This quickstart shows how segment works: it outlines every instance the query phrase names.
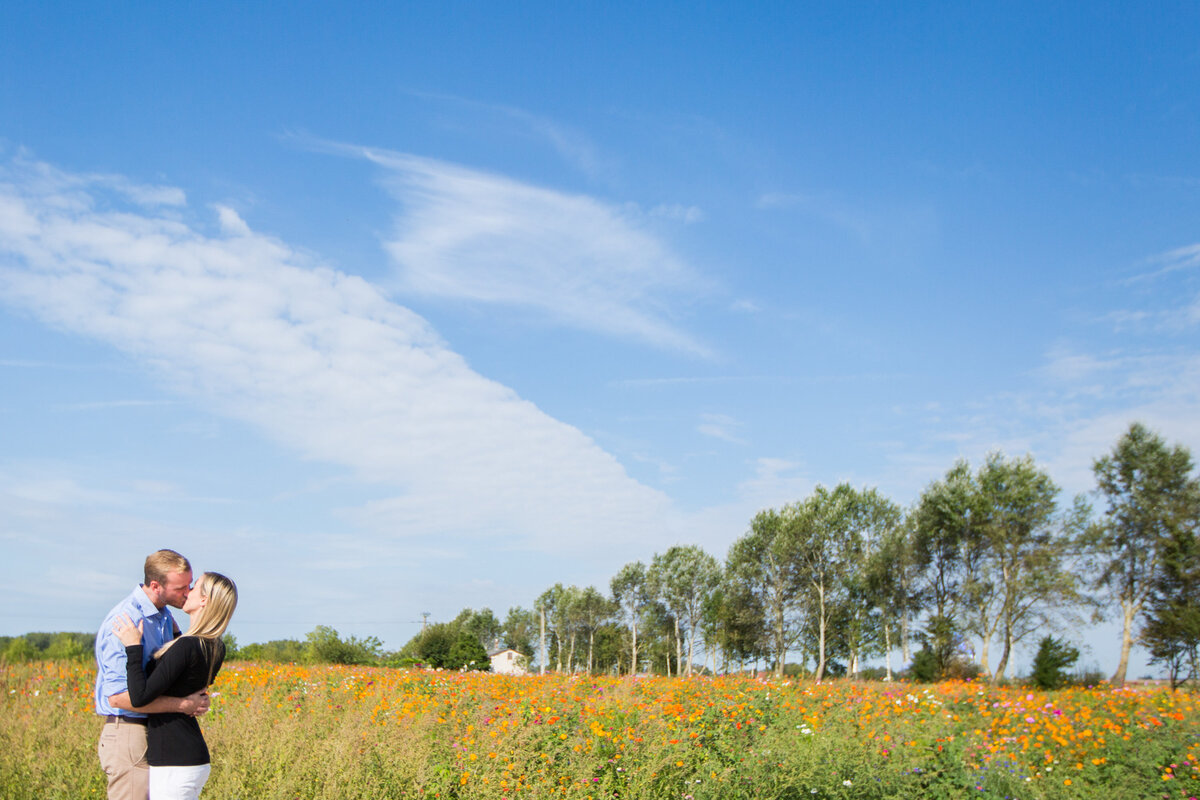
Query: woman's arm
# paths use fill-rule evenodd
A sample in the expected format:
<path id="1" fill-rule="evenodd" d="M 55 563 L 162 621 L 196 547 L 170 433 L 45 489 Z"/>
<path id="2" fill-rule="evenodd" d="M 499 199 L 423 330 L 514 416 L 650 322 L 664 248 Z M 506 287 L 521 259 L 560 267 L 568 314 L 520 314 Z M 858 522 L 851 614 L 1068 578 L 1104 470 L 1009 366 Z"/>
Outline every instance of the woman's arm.
<path id="1" fill-rule="evenodd" d="M 205 689 L 182 698 L 158 696 L 141 703 L 135 702 L 131 696 L 132 691 L 128 690 L 109 697 L 109 703 L 119 709 L 144 713 L 182 713 L 191 716 L 198 716 L 207 712 L 209 707 L 209 699 Z M 146 677 L 141 665 L 141 637 L 144 630 L 142 620 L 135 627 L 128 615 L 121 615 L 114 621 L 113 632 L 126 648 L 127 655 L 126 660 L 127 684 L 135 673 L 130 668 L 129 649 L 131 645 L 137 645 L 139 652 L 134 662 L 137 666 L 135 681 L 139 684 L 139 698 L 146 694 Z"/>
<path id="2" fill-rule="evenodd" d="M 189 664 L 188 650 L 185 638 L 169 649 L 158 662 L 151 675 L 147 676 L 142 664 L 142 654 L 143 648 L 140 643 L 126 647 L 128 692 L 130 700 L 135 707 L 142 707 L 153 701 L 165 692 L 183 675 Z"/>
<path id="3" fill-rule="evenodd" d="M 179 713 L 198 717 L 206 713 L 210 706 L 210 699 L 206 690 L 201 690 L 185 697 L 160 696 L 144 706 L 134 706 L 127 691 L 109 697 L 108 701 L 114 708 L 146 714 L 169 713 Z"/>

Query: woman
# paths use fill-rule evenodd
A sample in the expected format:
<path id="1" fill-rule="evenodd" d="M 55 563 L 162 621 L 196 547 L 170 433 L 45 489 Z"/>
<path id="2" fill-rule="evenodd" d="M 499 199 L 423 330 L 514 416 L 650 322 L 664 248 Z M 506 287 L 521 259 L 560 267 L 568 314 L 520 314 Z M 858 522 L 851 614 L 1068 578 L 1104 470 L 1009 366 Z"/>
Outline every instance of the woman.
<path id="1" fill-rule="evenodd" d="M 161 647 L 142 670 L 141 622 L 135 627 L 127 616 L 114 623 L 114 631 L 126 647 L 129 697 L 135 706 L 145 705 L 161 695 L 183 697 L 210 686 L 226 655 L 222 638 L 237 603 L 236 585 L 225 576 L 211 572 L 200 575 L 182 608 L 190 617 L 189 632 Z M 209 753 L 196 718 L 178 712 L 149 715 L 147 734 L 150 800 L 193 800 L 199 796 L 211 769 Z"/>

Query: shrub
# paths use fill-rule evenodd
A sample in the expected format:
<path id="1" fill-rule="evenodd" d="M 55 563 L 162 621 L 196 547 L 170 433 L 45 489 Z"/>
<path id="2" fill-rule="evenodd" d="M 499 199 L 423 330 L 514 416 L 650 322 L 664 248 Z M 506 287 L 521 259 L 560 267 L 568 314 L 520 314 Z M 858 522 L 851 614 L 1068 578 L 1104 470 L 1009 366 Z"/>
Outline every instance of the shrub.
<path id="1" fill-rule="evenodd" d="M 1094 687 L 1099 685 L 1107 680 L 1106 675 L 1094 666 L 1089 668 L 1081 670 L 1077 670 L 1071 677 L 1070 682 L 1072 685 L 1084 687 Z"/>
<path id="2" fill-rule="evenodd" d="M 337 631 L 327 626 L 319 626 L 307 635 L 306 659 L 311 662 L 318 663 L 357 665 L 373 664 L 378 661 L 382 644 L 376 637 L 369 637 L 362 641 L 353 636 L 345 640 L 340 639 Z"/>
<path id="3" fill-rule="evenodd" d="M 4 662 L 8 664 L 13 664 L 30 662 L 38 658 L 39 654 L 32 644 L 24 637 L 16 637 L 11 640 L 0 658 Z"/>
<path id="4" fill-rule="evenodd" d="M 906 675 L 914 681 L 922 683 L 933 683 L 939 679 L 939 668 L 937 656 L 930 647 L 925 646 L 915 654 Z"/>
<path id="5" fill-rule="evenodd" d="M 445 667 L 455 669 L 484 670 L 490 670 L 490 661 L 486 651 L 475 636 L 465 630 L 460 633 L 458 638 L 450 649 Z"/>
<path id="6" fill-rule="evenodd" d="M 1047 635 L 1040 641 L 1038 650 L 1034 660 L 1031 678 L 1034 685 L 1043 689 L 1059 689 L 1067 683 L 1068 677 L 1066 670 L 1073 666 L 1079 657 L 1079 650 L 1064 641 Z"/>

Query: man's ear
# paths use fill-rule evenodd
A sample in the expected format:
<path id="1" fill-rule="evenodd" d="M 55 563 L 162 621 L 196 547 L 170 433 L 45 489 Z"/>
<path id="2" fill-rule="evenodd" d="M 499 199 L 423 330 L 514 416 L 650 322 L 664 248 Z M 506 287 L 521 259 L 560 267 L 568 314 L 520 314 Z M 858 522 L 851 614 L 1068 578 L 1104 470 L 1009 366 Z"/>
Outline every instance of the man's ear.
<path id="1" fill-rule="evenodd" d="M 163 587 L 158 581 L 154 580 L 145 585 L 146 593 L 156 604 L 161 601 L 163 594 Z"/>

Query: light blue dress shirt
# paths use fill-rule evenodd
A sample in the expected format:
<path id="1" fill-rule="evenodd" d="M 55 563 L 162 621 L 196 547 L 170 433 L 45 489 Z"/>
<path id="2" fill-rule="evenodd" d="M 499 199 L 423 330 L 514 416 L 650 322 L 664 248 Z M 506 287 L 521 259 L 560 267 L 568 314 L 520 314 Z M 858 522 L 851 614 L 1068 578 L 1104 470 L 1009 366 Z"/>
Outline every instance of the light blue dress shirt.
<path id="1" fill-rule="evenodd" d="M 98 670 L 95 691 L 95 709 L 97 714 L 142 717 L 146 715 L 114 708 L 108 701 L 109 697 L 127 691 L 126 654 L 125 647 L 113 631 L 114 622 L 122 614 L 127 615 L 136 626 L 139 621 L 144 621 L 143 632 L 143 668 L 154 652 L 173 637 L 173 617 L 167 608 L 157 609 L 140 586 L 108 613 L 100 627 L 95 640 L 95 654 Z"/>

